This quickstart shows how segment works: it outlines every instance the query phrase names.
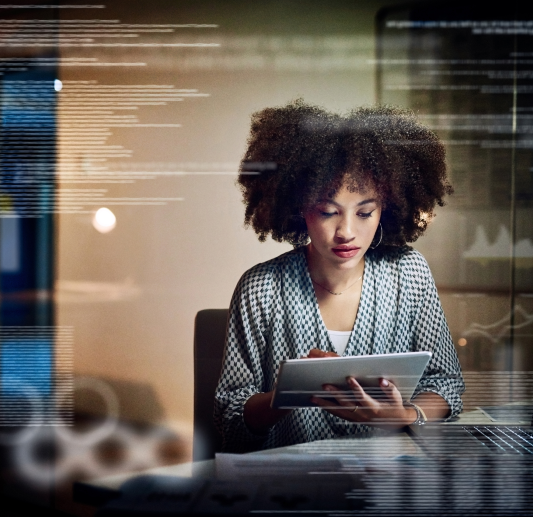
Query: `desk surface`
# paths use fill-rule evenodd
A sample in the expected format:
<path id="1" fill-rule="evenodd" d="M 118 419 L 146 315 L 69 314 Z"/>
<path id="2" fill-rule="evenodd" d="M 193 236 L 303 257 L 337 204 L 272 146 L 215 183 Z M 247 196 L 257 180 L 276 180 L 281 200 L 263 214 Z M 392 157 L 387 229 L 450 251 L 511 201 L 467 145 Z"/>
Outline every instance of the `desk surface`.
<path id="1" fill-rule="evenodd" d="M 349 439 L 343 438 L 295 445 L 277 449 L 250 453 L 247 457 L 253 456 L 258 460 L 273 455 L 282 455 L 286 454 L 307 456 L 311 455 L 352 457 L 375 462 L 384 462 L 399 458 L 409 458 L 427 462 L 427 458 L 407 433 L 403 432 L 389 435 L 366 438 Z M 142 472 L 112 476 L 75 484 L 75 500 L 96 506 L 117 497 L 120 493 L 120 487 L 124 483 L 141 475 L 154 477 L 161 476 L 202 480 L 212 480 L 216 477 L 215 466 L 215 460 L 181 464 L 150 469 Z M 459 425 L 481 425 L 494 423 L 480 409 L 465 413 L 453 422 L 443 424 L 448 426 Z M 434 484 L 442 483 L 443 478 L 439 481 L 432 480 Z M 497 423 L 505 425 L 506 421 Z M 430 478 L 434 472 L 429 471 Z M 438 475 L 445 476 L 442 472 Z"/>
<path id="2" fill-rule="evenodd" d="M 317 454 L 354 455 L 362 457 L 368 457 L 389 458 L 404 454 L 423 457 L 424 455 L 420 449 L 406 433 L 400 433 L 389 436 L 349 439 L 334 439 L 295 445 L 269 450 L 254 452 L 249 455 L 298 454 Z M 149 469 L 141 472 L 117 475 L 84 482 L 77 484 L 83 486 L 117 493 L 122 484 L 135 476 L 143 475 L 212 478 L 215 474 L 215 460 L 207 460 L 194 463 L 192 462 Z"/>
<path id="3" fill-rule="evenodd" d="M 402 454 L 419 455 L 423 454 L 410 437 L 405 432 L 386 437 L 362 438 L 347 440 L 326 440 L 309 444 L 300 444 L 277 449 L 256 452 L 250 454 L 277 454 L 282 453 L 307 454 L 311 453 L 320 454 L 334 453 L 341 454 L 351 454 L 367 456 L 392 457 Z M 140 472 L 115 475 L 76 484 L 90 491 L 92 488 L 114 492 L 118 492 L 120 486 L 126 481 L 141 474 L 154 475 L 163 475 L 185 477 L 210 477 L 214 475 L 214 460 L 209 460 L 194 463 L 190 462 L 182 464 L 159 467 Z M 480 409 L 461 414 L 457 420 L 445 425 L 479 425 L 493 423 Z"/>

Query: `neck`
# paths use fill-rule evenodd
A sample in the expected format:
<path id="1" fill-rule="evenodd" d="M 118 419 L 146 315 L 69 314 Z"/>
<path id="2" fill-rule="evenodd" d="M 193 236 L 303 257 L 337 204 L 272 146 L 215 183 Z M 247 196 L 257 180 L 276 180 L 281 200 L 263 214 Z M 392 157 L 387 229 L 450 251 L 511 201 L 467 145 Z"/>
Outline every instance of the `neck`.
<path id="1" fill-rule="evenodd" d="M 325 261 L 313 248 L 312 243 L 306 247 L 306 256 L 309 273 L 312 279 L 320 284 L 333 291 L 342 291 L 355 282 L 358 278 L 362 276 L 364 271 L 364 257 L 350 267 L 346 264 L 340 264 L 337 266 Z"/>

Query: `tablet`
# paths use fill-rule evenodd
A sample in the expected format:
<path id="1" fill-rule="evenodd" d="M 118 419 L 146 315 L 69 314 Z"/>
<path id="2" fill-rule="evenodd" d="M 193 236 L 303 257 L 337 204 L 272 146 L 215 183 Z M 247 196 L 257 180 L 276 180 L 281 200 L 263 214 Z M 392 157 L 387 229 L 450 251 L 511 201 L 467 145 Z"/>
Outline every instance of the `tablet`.
<path id="1" fill-rule="evenodd" d="M 346 398 L 353 397 L 353 392 L 349 388 L 346 381 L 347 377 L 353 376 L 365 390 L 369 394 L 375 398 L 379 398 L 384 395 L 379 385 L 379 379 L 384 378 L 391 381 L 399 390 L 404 400 L 409 401 L 431 357 L 431 352 L 396 353 L 391 354 L 303 359 L 296 359 L 281 361 L 275 390 L 271 404 L 272 408 L 282 408 L 317 407 L 309 401 L 314 394 L 326 398 L 331 397 L 331 392 L 324 391 L 322 385 L 331 384 L 338 386 Z"/>

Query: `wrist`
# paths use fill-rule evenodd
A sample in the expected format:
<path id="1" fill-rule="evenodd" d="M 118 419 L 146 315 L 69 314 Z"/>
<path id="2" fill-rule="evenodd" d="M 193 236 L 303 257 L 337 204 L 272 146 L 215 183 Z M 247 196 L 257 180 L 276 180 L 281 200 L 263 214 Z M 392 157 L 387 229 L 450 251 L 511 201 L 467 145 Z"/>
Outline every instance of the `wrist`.
<path id="1" fill-rule="evenodd" d="M 262 435 L 268 433 L 269 429 L 291 411 L 286 409 L 271 409 L 271 403 L 273 391 L 264 393 L 257 393 L 253 395 L 245 402 L 243 410 L 243 419 L 245 424 L 252 433 Z"/>
<path id="2" fill-rule="evenodd" d="M 424 411 L 421 407 L 414 403 L 409 401 L 404 401 L 404 407 L 411 410 L 415 412 L 416 415 L 414 420 L 410 421 L 407 425 L 424 425 L 428 420 L 426 415 Z"/>
<path id="3" fill-rule="evenodd" d="M 404 408 L 406 416 L 404 420 L 406 426 L 412 425 L 416 420 L 417 420 L 418 416 L 416 409 L 410 406 L 404 406 Z"/>

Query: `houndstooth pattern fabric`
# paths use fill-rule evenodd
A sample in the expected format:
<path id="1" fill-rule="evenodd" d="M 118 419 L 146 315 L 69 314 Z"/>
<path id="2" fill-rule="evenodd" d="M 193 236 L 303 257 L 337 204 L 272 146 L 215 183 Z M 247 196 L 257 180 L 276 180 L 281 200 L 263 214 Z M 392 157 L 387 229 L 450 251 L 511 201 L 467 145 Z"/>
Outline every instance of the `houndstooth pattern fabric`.
<path id="1" fill-rule="evenodd" d="M 253 394 L 273 390 L 281 360 L 303 357 L 313 348 L 335 351 L 323 322 L 307 267 L 305 248 L 299 248 L 250 269 L 241 278 L 235 290 L 230 307 L 224 361 L 215 398 L 215 423 L 223 435 L 225 450 L 235 452 L 272 448 L 348 435 L 361 436 L 372 429 L 368 426 L 348 422 L 318 408 L 297 408 L 270 429 L 266 436 L 250 433 L 243 419 L 244 404 Z M 459 364 L 430 270 L 423 256 L 411 248 L 405 247 L 384 256 L 375 256 L 370 252 L 366 254 L 361 298 L 356 320 L 344 355 L 362 355 L 417 351 L 431 351 L 432 356 L 413 397 L 424 391 L 435 392 L 444 398 L 451 407 L 451 417 L 460 413 L 462 406 L 460 395 L 465 389 Z"/>

